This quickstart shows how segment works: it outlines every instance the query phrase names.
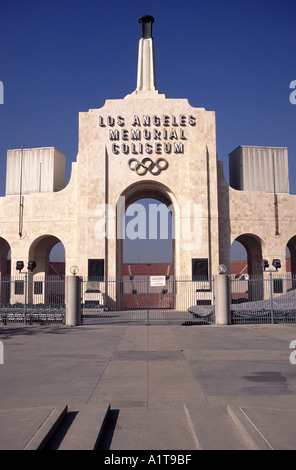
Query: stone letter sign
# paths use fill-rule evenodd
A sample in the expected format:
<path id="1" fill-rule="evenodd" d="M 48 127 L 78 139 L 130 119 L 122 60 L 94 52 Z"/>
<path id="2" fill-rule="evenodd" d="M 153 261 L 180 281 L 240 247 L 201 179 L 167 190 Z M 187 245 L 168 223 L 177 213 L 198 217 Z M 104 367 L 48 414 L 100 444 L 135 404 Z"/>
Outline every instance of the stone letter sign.
<path id="1" fill-rule="evenodd" d="M 147 115 L 142 116 L 134 115 L 129 124 L 124 116 L 119 115 L 115 117 L 109 115 L 106 119 L 102 116 L 99 117 L 99 126 L 109 128 L 108 138 L 112 142 L 112 153 L 116 155 L 122 154 L 127 155 L 150 155 L 154 153 L 159 155 L 168 154 L 184 154 L 184 142 L 187 140 L 186 135 L 186 126 L 196 126 L 196 119 L 194 115 L 185 116 L 187 115 L 174 116 L 164 115 L 160 116 L 156 115 L 151 116 Z M 127 123 L 129 128 L 126 128 Z"/>

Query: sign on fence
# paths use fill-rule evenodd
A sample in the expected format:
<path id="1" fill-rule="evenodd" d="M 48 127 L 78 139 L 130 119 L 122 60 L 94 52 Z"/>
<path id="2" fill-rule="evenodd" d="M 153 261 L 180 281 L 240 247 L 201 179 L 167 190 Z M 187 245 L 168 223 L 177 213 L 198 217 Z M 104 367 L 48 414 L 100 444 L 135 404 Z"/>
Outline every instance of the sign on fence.
<path id="1" fill-rule="evenodd" d="M 150 276 L 150 286 L 153 287 L 165 287 L 166 285 L 166 276 Z"/>

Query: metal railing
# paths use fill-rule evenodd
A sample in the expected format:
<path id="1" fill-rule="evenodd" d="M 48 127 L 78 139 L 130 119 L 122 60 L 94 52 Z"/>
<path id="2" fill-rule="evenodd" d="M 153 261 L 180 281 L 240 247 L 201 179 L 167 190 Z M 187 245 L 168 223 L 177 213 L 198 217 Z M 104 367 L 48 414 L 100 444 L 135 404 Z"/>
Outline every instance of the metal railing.
<path id="1" fill-rule="evenodd" d="M 240 279 L 231 279 L 231 324 L 246 323 L 292 323 L 296 322 L 296 293 L 295 289 L 296 283 L 296 277 L 289 274 L 281 275 L 271 272 L 256 276 L 244 276 Z"/>
<path id="2" fill-rule="evenodd" d="M 171 276 L 125 276 L 120 279 L 81 278 L 81 293 L 82 323 L 87 324 L 122 323 L 159 324 L 215 324 L 215 309 L 214 280 L 200 278 L 196 280 Z M 38 277 L 27 273 L 16 277 L 0 277 L 0 324 L 17 323 L 28 324 L 64 324 L 66 313 L 66 279 L 61 279 L 57 276 Z M 230 282 L 231 300 L 231 324 L 272 323 L 296 323 L 296 276 L 265 273 L 259 276 L 242 276 L 238 279 L 232 278 Z"/>
<path id="3" fill-rule="evenodd" d="M 65 287 L 66 281 L 58 276 L 48 276 L 38 277 L 28 273 L 25 273 L 15 277 L 1 277 L 0 282 L 0 321 L 2 324 L 15 323 L 30 324 L 65 323 Z"/>

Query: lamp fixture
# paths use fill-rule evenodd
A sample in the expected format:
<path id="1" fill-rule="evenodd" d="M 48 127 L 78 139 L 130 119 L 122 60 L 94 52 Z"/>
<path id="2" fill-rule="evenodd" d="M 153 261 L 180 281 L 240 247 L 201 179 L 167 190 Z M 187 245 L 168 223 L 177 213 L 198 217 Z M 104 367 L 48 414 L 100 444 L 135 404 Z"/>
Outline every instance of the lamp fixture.
<path id="1" fill-rule="evenodd" d="M 218 267 L 218 270 L 219 274 L 226 274 L 227 270 L 227 268 L 224 264 L 220 264 Z"/>

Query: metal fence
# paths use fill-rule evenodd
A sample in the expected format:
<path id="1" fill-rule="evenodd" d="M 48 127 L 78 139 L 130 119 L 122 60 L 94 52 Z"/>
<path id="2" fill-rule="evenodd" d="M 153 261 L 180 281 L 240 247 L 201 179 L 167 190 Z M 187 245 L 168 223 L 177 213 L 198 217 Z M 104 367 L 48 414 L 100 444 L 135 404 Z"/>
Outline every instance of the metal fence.
<path id="1" fill-rule="evenodd" d="M 279 275 L 272 272 L 267 272 L 260 276 L 244 276 L 239 279 L 231 279 L 231 324 L 248 323 L 296 323 L 296 293 L 295 289 L 296 283 L 296 277 L 289 274 L 285 275 Z"/>
<path id="2" fill-rule="evenodd" d="M 82 300 L 82 315 L 83 323 L 134 323 L 151 324 L 156 323 L 167 324 L 178 323 L 176 324 L 210 323 L 214 322 L 213 281 L 202 279 L 195 281 L 188 279 L 177 279 L 172 276 L 125 276 L 121 279 L 83 279 L 81 284 L 82 288 L 81 296 Z"/>
<path id="3" fill-rule="evenodd" d="M 215 324 L 215 297 L 214 280 L 199 278 L 195 280 L 170 276 L 125 276 L 120 279 L 103 279 L 99 278 L 81 279 L 82 324 L 111 324 L 115 323 L 144 324 Z M 64 324 L 66 313 L 66 280 L 56 276 L 38 277 L 29 273 L 25 273 L 19 276 L 0 278 L 0 324 L 5 325 L 11 323 L 34 324 Z M 296 323 L 296 276 L 287 275 L 278 275 L 271 272 L 258 276 L 245 276 L 230 280 L 231 304 L 231 324 L 276 323 Z"/>
<path id="4" fill-rule="evenodd" d="M 66 281 L 58 276 L 37 277 L 28 272 L 16 277 L 1 277 L 0 282 L 0 323 L 5 325 L 9 323 L 36 324 L 53 324 L 65 322 L 65 289 Z"/>

